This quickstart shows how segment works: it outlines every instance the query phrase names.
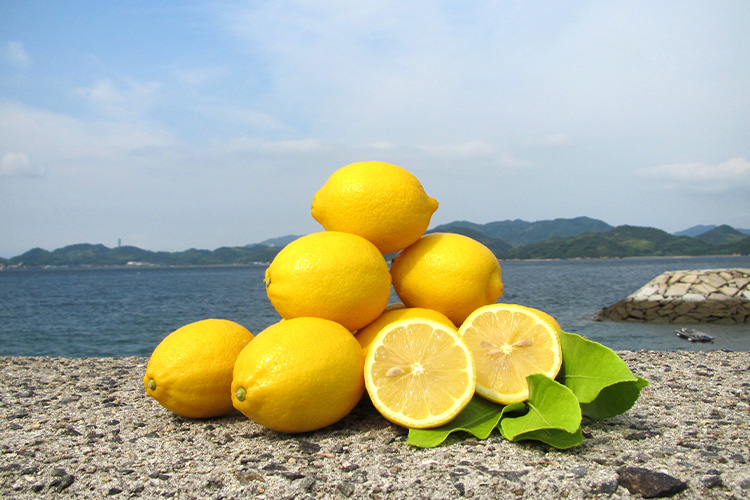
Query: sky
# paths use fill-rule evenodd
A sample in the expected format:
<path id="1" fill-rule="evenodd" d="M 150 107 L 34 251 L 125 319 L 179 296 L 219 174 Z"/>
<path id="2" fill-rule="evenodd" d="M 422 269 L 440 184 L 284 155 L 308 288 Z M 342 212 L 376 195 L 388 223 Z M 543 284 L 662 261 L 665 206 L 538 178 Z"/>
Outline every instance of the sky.
<path id="1" fill-rule="evenodd" d="M 750 4 L 746 1 L 419 1 L 234 1 L 128 2 L 0 0 L 0 257 L 11 258 L 37 246 L 49 250 L 77 243 L 121 244 L 166 251 L 246 245 L 279 236 L 323 230 L 309 213 L 313 196 L 335 170 L 356 161 L 383 160 L 410 170 L 440 204 L 430 227 L 458 220 L 480 223 L 511 219 L 531 221 L 588 216 L 616 225 L 650 226 L 673 232 L 699 224 L 723 224 L 750 229 Z"/>

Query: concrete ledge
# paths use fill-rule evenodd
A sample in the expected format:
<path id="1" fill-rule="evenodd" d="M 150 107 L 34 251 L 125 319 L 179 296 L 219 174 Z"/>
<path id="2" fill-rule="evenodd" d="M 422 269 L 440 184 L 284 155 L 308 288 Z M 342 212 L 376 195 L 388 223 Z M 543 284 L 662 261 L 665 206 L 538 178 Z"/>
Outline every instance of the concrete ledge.
<path id="1" fill-rule="evenodd" d="M 192 420 L 174 416 L 146 396 L 142 384 L 146 358 L 36 358 L 0 357 L 0 498 L 251 498 L 284 499 L 301 498 L 447 499 L 548 498 L 639 498 L 646 493 L 629 493 L 633 473 L 651 473 L 644 477 L 670 477 L 687 487 L 674 499 L 745 498 L 750 497 L 750 429 L 748 425 L 750 373 L 750 353 L 709 351 L 687 352 L 628 351 L 619 353 L 635 373 L 651 381 L 631 411 L 606 421 L 583 420 L 584 445 L 562 452 L 536 442 L 509 442 L 494 432 L 488 440 L 479 441 L 462 436 L 433 449 L 416 449 L 405 444 L 406 430 L 386 422 L 365 398 L 344 420 L 323 430 L 299 435 L 285 435 L 266 430 L 239 414 L 211 420 Z"/>
<path id="2" fill-rule="evenodd" d="M 687 270 L 663 273 L 629 296 L 613 305 L 603 308 L 597 318 L 601 320 L 632 321 L 646 321 L 668 323 L 697 323 L 712 322 L 723 324 L 750 323 L 750 269 L 738 268 L 732 269 Z"/>

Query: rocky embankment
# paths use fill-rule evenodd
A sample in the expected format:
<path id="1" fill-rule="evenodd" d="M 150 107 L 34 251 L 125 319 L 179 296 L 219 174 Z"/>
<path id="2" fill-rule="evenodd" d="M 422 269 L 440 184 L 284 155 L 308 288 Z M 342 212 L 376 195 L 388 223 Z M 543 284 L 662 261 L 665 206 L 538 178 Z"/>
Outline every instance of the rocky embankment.
<path id="1" fill-rule="evenodd" d="M 750 269 L 710 269 L 708 270 L 684 270 L 663 273 L 629 296 L 613 305 L 602 309 L 598 316 L 600 320 L 648 321 L 670 323 L 694 323 L 713 322 L 721 324 L 750 323 Z"/>

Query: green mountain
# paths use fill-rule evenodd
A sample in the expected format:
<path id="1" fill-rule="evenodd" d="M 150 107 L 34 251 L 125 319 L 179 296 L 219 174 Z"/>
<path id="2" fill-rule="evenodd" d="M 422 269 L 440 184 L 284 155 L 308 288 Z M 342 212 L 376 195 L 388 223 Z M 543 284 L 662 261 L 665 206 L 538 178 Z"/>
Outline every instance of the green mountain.
<path id="1" fill-rule="evenodd" d="M 734 255 L 750 255 L 750 235 L 741 240 L 725 245 L 721 247 L 727 254 Z"/>
<path id="2" fill-rule="evenodd" d="M 564 238 L 571 237 L 586 233 L 594 233 L 607 231 L 613 229 L 612 226 L 600 220 L 587 217 L 578 217 L 570 219 L 559 219 L 530 222 L 517 219 L 491 222 L 484 224 L 478 224 L 465 221 L 458 221 L 438 226 L 431 231 L 436 232 L 456 232 L 460 229 L 471 229 L 479 232 L 491 238 L 501 240 L 513 246 L 518 246 L 536 243 L 552 238 Z"/>
<path id="3" fill-rule="evenodd" d="M 191 265 L 211 265 L 248 264 L 256 262 L 271 262 L 279 249 L 260 244 L 247 247 L 222 247 L 215 250 L 205 250 L 191 249 L 179 252 L 156 252 L 144 250 L 131 246 L 109 248 L 100 244 L 75 244 L 52 251 L 36 248 L 5 261 L 4 265 L 21 265 L 33 267 L 56 266 L 121 266 L 130 263 L 145 265 L 166 265 L 170 266 Z"/>
<path id="4" fill-rule="evenodd" d="M 712 245 L 723 245 L 737 242 L 747 237 L 748 236 L 728 225 L 721 225 L 699 235 L 694 238 L 703 241 Z"/>
<path id="5" fill-rule="evenodd" d="M 295 240 L 302 236 L 300 235 L 287 235 L 269 239 L 268 239 L 258 243 L 256 245 L 264 245 L 274 247 L 282 247 Z M 256 244 L 249 244 L 244 247 L 252 247 Z"/>
<path id="6" fill-rule="evenodd" d="M 501 221 L 482 224 L 460 221 L 435 227 L 428 232 L 451 232 L 466 235 L 479 241 L 489 248 L 501 259 L 554 259 L 659 256 L 750 255 L 750 237 L 729 226 L 718 226 L 695 237 L 674 235 L 655 228 L 624 225 L 616 228 L 595 219 L 581 217 L 574 219 L 559 219 L 535 222 L 515 221 Z M 52 251 L 36 248 L 10 259 L 0 259 L 0 266 L 119 266 L 131 264 L 174 266 L 207 265 L 237 265 L 271 261 L 285 244 L 298 237 L 289 235 L 242 247 L 223 247 L 213 250 L 191 249 L 179 252 L 154 252 L 131 246 L 109 248 L 100 244 L 75 244 Z M 521 241 L 533 241 L 525 244 Z"/>
<path id="7" fill-rule="evenodd" d="M 676 236 L 686 236 L 697 237 L 719 227 L 720 226 L 714 225 L 696 225 L 684 230 L 673 233 Z M 724 225 L 720 227 L 728 227 L 744 235 L 750 235 L 750 229 L 736 228 L 730 226 Z"/>
<path id="8" fill-rule="evenodd" d="M 510 259 L 592 258 L 613 257 L 700 255 L 707 255 L 719 253 L 727 253 L 708 243 L 686 236 L 675 236 L 659 229 L 623 225 L 602 233 L 587 233 L 569 238 L 553 238 L 545 241 L 516 248 L 500 257 Z"/>
<path id="9" fill-rule="evenodd" d="M 686 236 L 695 237 L 700 235 L 717 227 L 717 225 L 696 225 L 691 227 L 684 230 L 673 233 L 676 236 Z"/>

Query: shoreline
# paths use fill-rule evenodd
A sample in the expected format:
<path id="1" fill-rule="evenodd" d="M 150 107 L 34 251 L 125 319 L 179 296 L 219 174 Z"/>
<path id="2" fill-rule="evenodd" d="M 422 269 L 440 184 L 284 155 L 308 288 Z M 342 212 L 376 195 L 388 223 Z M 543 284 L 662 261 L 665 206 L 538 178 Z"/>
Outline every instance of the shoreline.
<path id="1" fill-rule="evenodd" d="M 249 263 L 201 264 L 168 265 L 148 263 L 101 265 L 65 265 L 23 266 L 7 265 L 0 267 L 0 271 L 51 270 L 80 270 L 93 269 L 97 270 L 116 269 L 165 269 L 198 268 L 223 268 L 268 266 L 271 262 L 258 261 Z M 704 255 L 659 255 L 590 257 L 546 258 L 510 259 L 498 258 L 498 262 L 551 262 L 607 260 L 666 259 L 735 258 L 746 258 L 750 256 L 739 254 L 708 254 Z"/>
<path id="2" fill-rule="evenodd" d="M 536 442 L 508 442 L 495 431 L 487 440 L 478 441 L 465 435 L 450 438 L 438 448 L 420 449 L 405 444 L 407 431 L 384 420 L 365 398 L 344 420 L 318 431 L 290 436 L 267 430 L 237 413 L 223 418 L 195 420 L 174 416 L 145 394 L 141 384 L 147 357 L 107 358 L 0 357 L 3 380 L 7 381 L 0 390 L 0 431 L 3 437 L 0 459 L 0 495 L 4 498 L 34 498 L 53 494 L 83 498 L 110 496 L 141 498 L 172 496 L 179 498 L 457 498 L 642 498 L 642 494 L 629 492 L 622 477 L 625 466 L 669 475 L 687 486 L 672 498 L 741 498 L 750 495 L 750 396 L 750 351 L 617 351 L 636 374 L 651 381 L 631 411 L 609 420 L 583 422 L 584 443 L 564 452 Z"/>

